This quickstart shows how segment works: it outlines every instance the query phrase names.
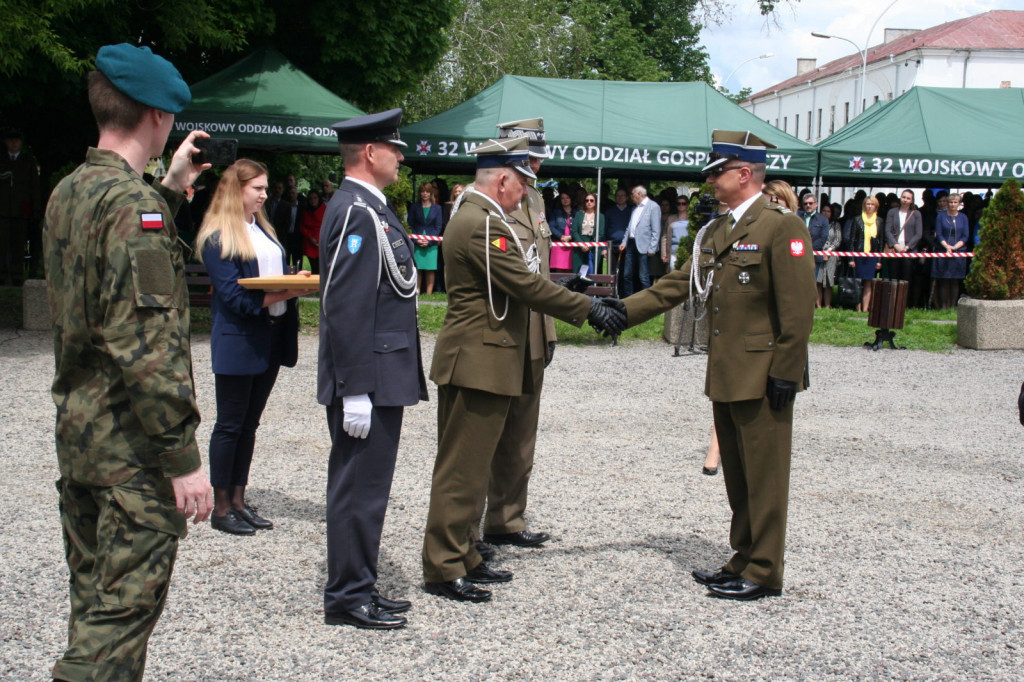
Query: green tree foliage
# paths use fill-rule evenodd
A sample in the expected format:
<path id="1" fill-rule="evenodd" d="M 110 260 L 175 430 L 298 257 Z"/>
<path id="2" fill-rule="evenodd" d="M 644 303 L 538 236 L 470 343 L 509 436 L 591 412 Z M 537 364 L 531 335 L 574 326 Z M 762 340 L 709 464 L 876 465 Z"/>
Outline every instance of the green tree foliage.
<path id="1" fill-rule="evenodd" d="M 976 248 L 971 270 L 966 279 L 965 286 L 970 295 L 977 298 L 995 300 L 1017 299 L 1024 298 L 1024 197 L 1021 192 L 1021 185 L 1011 177 L 1001 187 L 982 214 L 979 224 L 982 242 Z"/>

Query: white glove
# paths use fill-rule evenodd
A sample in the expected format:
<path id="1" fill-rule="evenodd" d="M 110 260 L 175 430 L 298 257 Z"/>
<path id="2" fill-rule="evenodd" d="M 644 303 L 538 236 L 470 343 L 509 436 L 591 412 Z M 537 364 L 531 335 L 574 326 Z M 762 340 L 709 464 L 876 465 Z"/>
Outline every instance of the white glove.
<path id="1" fill-rule="evenodd" d="M 367 394 L 343 397 L 343 409 L 344 413 L 343 428 L 350 437 L 363 439 L 367 438 L 370 430 L 372 410 L 372 401 Z"/>

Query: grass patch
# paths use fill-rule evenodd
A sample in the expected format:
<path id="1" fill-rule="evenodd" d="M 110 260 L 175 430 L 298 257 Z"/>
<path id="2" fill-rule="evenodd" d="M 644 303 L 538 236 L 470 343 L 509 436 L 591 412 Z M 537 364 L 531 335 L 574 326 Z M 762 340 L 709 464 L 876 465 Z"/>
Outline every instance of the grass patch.
<path id="1" fill-rule="evenodd" d="M 904 329 L 896 331 L 896 344 L 911 349 L 938 352 L 950 352 L 955 346 L 957 333 L 955 309 L 941 311 L 933 310 L 907 309 Z M 874 342 L 875 329 L 867 326 L 868 313 L 833 308 L 815 310 L 815 321 L 810 340 L 814 344 L 848 347 L 862 346 L 866 342 Z"/>

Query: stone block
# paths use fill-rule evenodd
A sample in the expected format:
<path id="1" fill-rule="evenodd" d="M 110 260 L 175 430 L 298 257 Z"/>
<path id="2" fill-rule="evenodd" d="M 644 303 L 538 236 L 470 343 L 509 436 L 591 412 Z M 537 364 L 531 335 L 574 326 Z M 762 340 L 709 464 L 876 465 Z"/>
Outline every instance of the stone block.
<path id="1" fill-rule="evenodd" d="M 23 328 L 27 330 L 40 331 L 52 330 L 50 314 L 48 303 L 46 281 L 41 279 L 30 279 L 25 281 L 22 289 L 23 307 Z"/>
<path id="2" fill-rule="evenodd" d="M 957 344 L 967 348 L 982 350 L 1011 349 L 1024 351 L 1024 300 L 995 301 L 969 298 L 960 299 L 957 309 Z"/>

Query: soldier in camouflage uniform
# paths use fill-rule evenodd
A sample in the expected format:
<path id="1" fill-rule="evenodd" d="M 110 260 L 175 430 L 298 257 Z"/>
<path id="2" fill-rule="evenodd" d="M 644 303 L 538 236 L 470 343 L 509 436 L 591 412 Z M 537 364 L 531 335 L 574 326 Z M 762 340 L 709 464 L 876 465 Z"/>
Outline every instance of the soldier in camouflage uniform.
<path id="1" fill-rule="evenodd" d="M 186 520 L 204 521 L 212 508 L 209 480 L 203 471 L 195 437 L 199 416 L 195 400 L 190 353 L 188 303 L 181 250 L 176 244 L 174 213 L 184 199 L 182 192 L 204 167 L 192 163 L 194 132 L 175 153 L 163 183 L 150 186 L 140 177 L 149 158 L 162 153 L 175 115 L 190 102 L 190 91 L 172 64 L 145 49 L 123 44 L 101 48 L 89 80 L 89 98 L 101 133 L 97 147 L 88 149 L 86 162 L 61 181 L 51 197 L 45 215 L 46 274 L 54 335 L 55 375 L 52 392 L 57 408 L 55 436 L 60 472 L 58 487 L 71 599 L 67 649 L 53 670 L 54 678 L 64 680 L 141 680 L 148 640 L 165 602 L 179 538 L 186 535 Z"/>

